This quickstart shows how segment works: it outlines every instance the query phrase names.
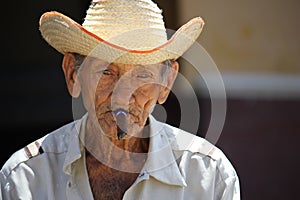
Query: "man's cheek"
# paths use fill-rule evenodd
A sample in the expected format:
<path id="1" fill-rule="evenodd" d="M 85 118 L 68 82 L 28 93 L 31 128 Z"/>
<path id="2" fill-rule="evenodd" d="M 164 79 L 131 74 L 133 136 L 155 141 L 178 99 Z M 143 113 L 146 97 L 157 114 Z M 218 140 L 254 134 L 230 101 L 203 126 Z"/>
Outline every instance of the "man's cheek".
<path id="1" fill-rule="evenodd" d="M 84 106 L 87 111 L 92 111 L 90 110 L 94 109 L 94 99 L 92 97 L 92 93 L 88 91 L 83 88 L 82 91 L 81 95 L 82 95 L 83 102 Z"/>
<path id="2" fill-rule="evenodd" d="M 153 111 L 156 104 L 156 98 L 152 98 L 148 97 L 147 99 L 144 95 L 144 102 L 143 100 L 142 104 L 137 105 L 137 103 L 134 105 L 137 107 L 139 107 L 138 122 L 139 125 L 144 125 L 148 117 Z"/>
<path id="3" fill-rule="evenodd" d="M 98 121 L 103 131 L 108 134 L 112 134 L 116 133 L 117 129 L 116 121 L 115 120 L 111 113 L 105 113 L 100 117 L 99 116 Z"/>
<path id="4" fill-rule="evenodd" d="M 146 103 L 144 107 L 143 117 L 144 119 L 148 117 L 148 115 L 150 115 L 153 111 L 156 104 L 156 100 L 157 102 L 156 98 L 151 98 L 153 99 L 149 99 Z"/>
<path id="5" fill-rule="evenodd" d="M 95 104 L 96 108 L 97 107 L 101 105 L 106 102 L 109 102 L 110 100 L 111 94 L 112 96 L 113 86 L 111 85 L 104 85 L 106 86 L 100 85 L 102 86 L 99 86 L 94 94 Z"/>
<path id="6" fill-rule="evenodd" d="M 136 101 L 139 105 L 140 107 L 144 107 L 148 105 L 145 104 L 148 104 L 150 100 L 155 99 L 159 96 L 158 95 L 159 91 L 158 91 L 157 87 L 156 87 L 152 85 L 144 85 L 144 86 L 135 91 L 134 94 Z"/>

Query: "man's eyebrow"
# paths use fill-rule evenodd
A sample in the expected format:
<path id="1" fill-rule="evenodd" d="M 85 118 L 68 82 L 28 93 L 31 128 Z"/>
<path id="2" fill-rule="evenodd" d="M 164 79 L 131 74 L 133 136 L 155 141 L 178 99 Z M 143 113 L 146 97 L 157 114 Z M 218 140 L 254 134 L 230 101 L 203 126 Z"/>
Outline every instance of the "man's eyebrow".
<path id="1" fill-rule="evenodd" d="M 138 66 L 145 67 L 147 68 L 148 67 L 159 67 L 167 65 L 169 65 L 170 61 L 169 60 L 165 60 L 167 61 L 164 61 L 160 63 L 147 65 L 140 65 Z"/>
<path id="2" fill-rule="evenodd" d="M 84 61 L 84 64 L 88 65 L 89 68 L 93 70 L 101 69 L 106 68 L 110 66 L 111 66 L 112 63 L 109 63 L 105 61 L 101 60 L 91 57 L 86 57 Z"/>

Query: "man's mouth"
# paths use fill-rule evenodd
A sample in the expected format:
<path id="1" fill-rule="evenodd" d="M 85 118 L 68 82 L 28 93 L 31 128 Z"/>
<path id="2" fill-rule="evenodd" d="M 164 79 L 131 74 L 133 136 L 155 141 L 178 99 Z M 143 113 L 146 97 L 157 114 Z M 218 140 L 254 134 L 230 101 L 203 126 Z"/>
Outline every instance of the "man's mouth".
<path id="1" fill-rule="evenodd" d="M 122 109 L 118 109 L 114 111 L 113 112 L 114 116 L 116 120 L 117 126 L 117 135 L 119 140 L 123 139 L 124 136 L 128 133 L 127 120 L 128 116 L 129 116 L 127 111 L 126 111 Z"/>

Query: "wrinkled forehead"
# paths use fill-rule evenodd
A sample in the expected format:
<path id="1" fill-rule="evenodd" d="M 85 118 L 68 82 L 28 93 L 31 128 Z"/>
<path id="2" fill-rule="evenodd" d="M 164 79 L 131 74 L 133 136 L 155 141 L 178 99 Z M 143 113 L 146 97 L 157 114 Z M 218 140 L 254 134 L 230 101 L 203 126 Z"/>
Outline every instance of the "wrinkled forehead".
<path id="1" fill-rule="evenodd" d="M 76 55 L 75 53 L 76 60 L 78 61 L 77 66 L 77 67 L 84 68 L 88 70 L 94 70 L 92 71 L 108 68 L 112 68 L 123 71 L 128 71 L 140 69 L 145 69 L 150 70 L 154 72 L 161 72 L 162 67 L 165 66 L 169 65 L 170 60 L 167 60 L 163 62 L 155 64 L 146 65 L 140 64 L 131 64 L 113 63 L 109 63 L 101 59 L 88 56 Z"/>

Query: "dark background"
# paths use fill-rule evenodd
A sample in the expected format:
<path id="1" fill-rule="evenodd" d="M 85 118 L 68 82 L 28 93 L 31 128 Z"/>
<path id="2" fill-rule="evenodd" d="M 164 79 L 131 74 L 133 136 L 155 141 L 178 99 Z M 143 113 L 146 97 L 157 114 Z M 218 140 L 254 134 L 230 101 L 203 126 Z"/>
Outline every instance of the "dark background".
<path id="1" fill-rule="evenodd" d="M 38 28 L 39 17 L 46 11 L 54 10 L 59 11 L 71 17 L 76 21 L 81 23 L 89 4 L 88 0 L 66 0 L 60 1 L 46 0 L 30 1 L 6 2 L 1 13 L 1 44 L 2 48 L 0 81 L 1 85 L 1 124 L 2 132 L 0 162 L 2 166 L 12 153 L 60 126 L 72 121 L 72 111 L 71 107 L 72 101 L 67 91 L 61 66 L 62 56 L 46 43 L 41 37 Z M 300 99 L 261 99 L 257 98 L 243 99 L 228 97 L 227 106 L 227 116 L 222 134 L 216 145 L 222 149 L 234 165 L 240 178 L 242 196 L 242 200 L 294 199 L 298 197 L 300 163 L 298 153 L 299 127 Z M 156 0 L 164 12 L 167 27 L 176 30 L 179 26 L 176 22 L 176 9 L 174 1 Z M 210 99 L 200 93 L 199 98 L 201 114 L 201 121 L 198 134 L 202 135 L 206 130 L 210 115 Z M 165 105 L 168 115 L 168 122 L 174 125 L 180 124 L 178 106 L 175 95 L 171 95 Z"/>

